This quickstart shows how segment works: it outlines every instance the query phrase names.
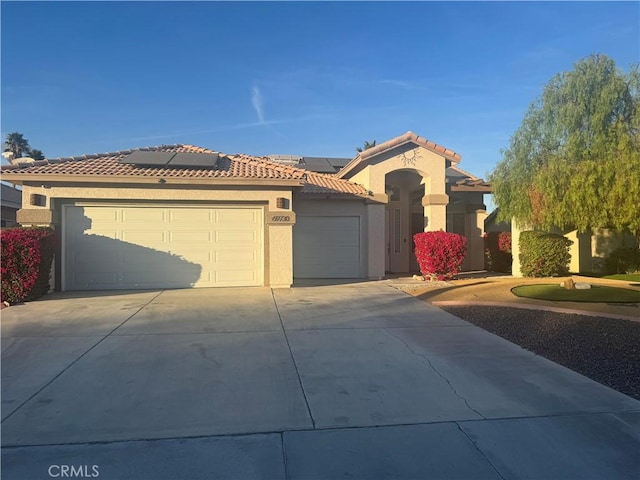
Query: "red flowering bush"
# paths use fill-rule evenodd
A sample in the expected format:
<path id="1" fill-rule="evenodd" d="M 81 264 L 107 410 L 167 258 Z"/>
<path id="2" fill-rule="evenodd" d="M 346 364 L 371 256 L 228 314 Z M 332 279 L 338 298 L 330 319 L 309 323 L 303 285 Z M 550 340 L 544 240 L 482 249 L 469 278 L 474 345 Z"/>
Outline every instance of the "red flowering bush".
<path id="1" fill-rule="evenodd" d="M 484 234 L 485 258 L 485 268 L 490 271 L 509 273 L 511 272 L 512 261 L 511 232 L 489 232 Z"/>
<path id="2" fill-rule="evenodd" d="M 460 270 L 466 254 L 466 238 L 460 235 L 441 231 L 435 232 L 425 232 L 414 234 L 415 255 L 421 270 L 422 275 L 426 278 L 434 278 L 438 280 L 447 280 L 453 278 Z"/>
<path id="3" fill-rule="evenodd" d="M 0 232 L 1 294 L 1 301 L 13 303 L 34 299 L 46 294 L 49 288 L 49 276 L 54 253 L 55 239 L 54 232 L 49 228 L 17 228 Z"/>

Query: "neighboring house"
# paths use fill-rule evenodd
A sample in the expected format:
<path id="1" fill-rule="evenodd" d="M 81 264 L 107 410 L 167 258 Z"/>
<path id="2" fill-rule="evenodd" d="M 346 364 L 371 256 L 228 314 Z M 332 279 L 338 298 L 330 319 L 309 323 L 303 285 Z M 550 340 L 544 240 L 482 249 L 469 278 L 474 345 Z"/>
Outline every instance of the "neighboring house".
<path id="1" fill-rule="evenodd" d="M 2 166 L 3 180 L 22 185 L 28 204 L 17 215 L 22 225 L 52 225 L 59 233 L 60 245 L 56 261 L 56 288 L 63 290 L 126 289 L 268 285 L 272 287 L 289 287 L 295 278 L 383 278 L 386 272 L 407 273 L 418 270 L 412 251 L 412 234 L 426 230 L 449 230 L 468 237 L 467 269 L 483 269 L 483 224 L 486 214 L 482 195 L 491 191 L 488 184 L 456 167 L 461 155 L 409 132 L 348 159 L 282 156 L 261 158 L 244 155 L 229 155 L 190 145 L 173 145 L 96 155 L 38 161 L 33 164 Z"/>
<path id="2" fill-rule="evenodd" d="M 502 221 L 502 222 L 497 221 L 497 218 L 499 211 L 498 207 L 489 214 L 485 220 L 484 225 L 484 232 L 511 232 L 511 223 Z"/>
<path id="3" fill-rule="evenodd" d="M 574 243 L 568 248 L 571 256 L 569 271 L 573 273 L 583 273 L 604 272 L 606 258 L 616 249 L 622 247 L 638 248 L 638 240 L 633 234 L 605 228 L 594 228 L 584 233 L 574 229 L 553 229 L 553 233 L 561 234 Z M 513 276 L 522 276 L 519 257 L 519 236 L 521 232 L 530 229 L 521 227 L 513 220 L 511 224 L 513 261 L 512 268 Z"/>
<path id="4" fill-rule="evenodd" d="M 0 215 L 0 227 L 10 227 L 17 226 L 16 215 L 17 211 L 22 208 L 22 191 L 0 182 L 1 189 L 0 194 L 1 217 Z"/>

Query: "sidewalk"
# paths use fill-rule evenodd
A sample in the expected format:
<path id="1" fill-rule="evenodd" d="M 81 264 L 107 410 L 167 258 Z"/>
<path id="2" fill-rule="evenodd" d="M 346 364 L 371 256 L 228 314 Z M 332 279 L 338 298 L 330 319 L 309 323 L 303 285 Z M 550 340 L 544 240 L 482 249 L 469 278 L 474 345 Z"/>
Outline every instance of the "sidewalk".
<path id="1" fill-rule="evenodd" d="M 570 277 L 544 278 L 521 278 L 504 275 L 498 275 L 491 272 L 480 272 L 472 274 L 461 274 L 467 278 L 431 284 L 408 277 L 401 277 L 384 280 L 391 285 L 419 299 L 434 305 L 471 305 L 504 306 L 541 309 L 569 313 L 578 313 L 640 321 L 640 304 L 626 304 L 548 301 L 517 297 L 511 293 L 511 289 L 519 285 L 559 283 L 568 278 L 594 285 L 604 285 L 634 290 L 640 292 L 640 287 L 632 286 L 632 282 L 596 278 L 574 275 Z"/>

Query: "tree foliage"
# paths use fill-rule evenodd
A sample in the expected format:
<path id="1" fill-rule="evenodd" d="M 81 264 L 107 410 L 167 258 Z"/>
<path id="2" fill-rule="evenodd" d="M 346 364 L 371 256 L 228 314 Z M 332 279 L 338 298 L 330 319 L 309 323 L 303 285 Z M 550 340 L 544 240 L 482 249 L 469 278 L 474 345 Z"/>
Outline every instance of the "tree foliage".
<path id="1" fill-rule="evenodd" d="M 372 148 L 376 146 L 376 140 L 374 139 L 373 141 L 369 142 L 370 141 L 365 141 L 363 147 L 358 147 L 357 146 L 356 151 L 360 153 L 364 151 L 365 150 Z"/>
<path id="2" fill-rule="evenodd" d="M 14 158 L 20 158 L 24 156 L 28 156 L 36 160 L 41 160 L 45 158 L 43 152 L 40 150 L 31 148 L 28 141 L 22 133 L 16 132 L 7 134 L 4 144 L 4 151 L 10 151 L 14 153 Z"/>
<path id="3" fill-rule="evenodd" d="M 9 151 L 13 152 L 15 158 L 19 158 L 30 151 L 30 147 L 27 139 L 24 138 L 23 134 L 16 132 L 7 134 L 4 145 L 4 151 Z"/>
<path id="4" fill-rule="evenodd" d="M 499 217 L 504 220 L 514 218 L 521 223 L 545 229 L 553 227 L 587 229 L 594 227 L 610 227 L 640 232 L 640 213 L 638 200 L 640 196 L 640 73 L 636 64 L 627 74 L 618 70 L 613 60 L 603 55 L 591 55 L 575 64 L 572 71 L 560 73 L 551 79 L 541 95 L 529 108 L 520 127 L 511 137 L 510 145 L 490 177 L 496 204 L 500 207 Z"/>

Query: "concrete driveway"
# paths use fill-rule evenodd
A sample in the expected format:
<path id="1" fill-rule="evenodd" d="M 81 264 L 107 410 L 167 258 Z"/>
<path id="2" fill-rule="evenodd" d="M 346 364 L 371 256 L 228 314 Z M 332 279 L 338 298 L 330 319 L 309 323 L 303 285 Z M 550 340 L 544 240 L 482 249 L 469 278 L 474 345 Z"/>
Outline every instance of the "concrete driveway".
<path id="1" fill-rule="evenodd" d="M 393 288 L 383 282 L 277 289 L 260 288 L 173 290 L 169 291 L 55 294 L 37 302 L 12 307 L 2 312 L 2 479 L 46 479 L 73 475 L 111 479 L 275 479 L 394 478 L 398 479 L 637 478 L 640 473 L 640 403 L 525 350 Z"/>

